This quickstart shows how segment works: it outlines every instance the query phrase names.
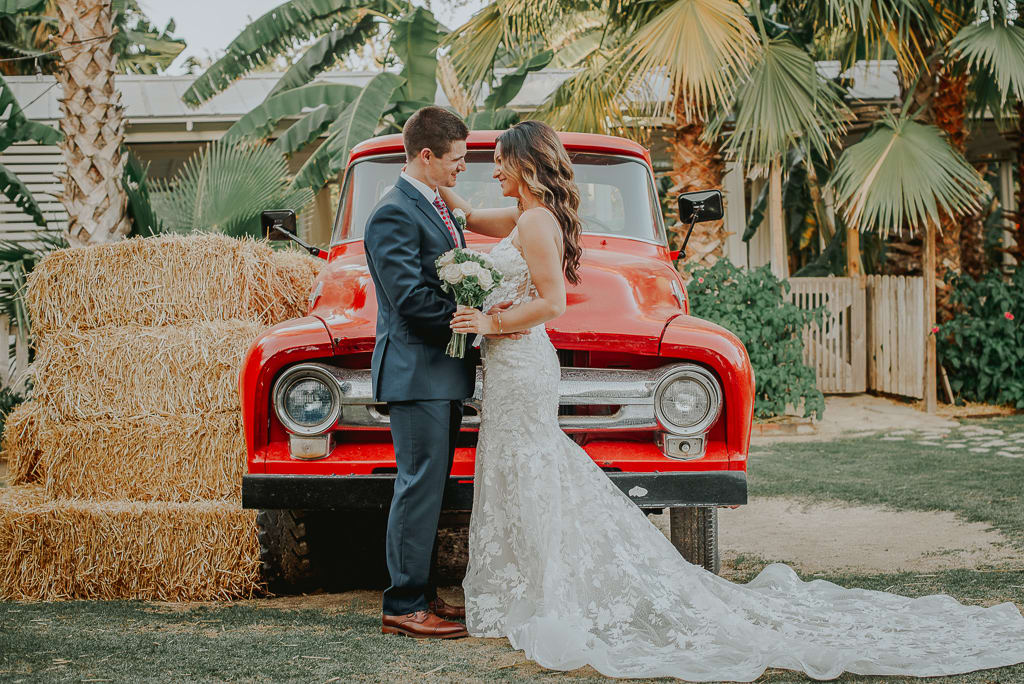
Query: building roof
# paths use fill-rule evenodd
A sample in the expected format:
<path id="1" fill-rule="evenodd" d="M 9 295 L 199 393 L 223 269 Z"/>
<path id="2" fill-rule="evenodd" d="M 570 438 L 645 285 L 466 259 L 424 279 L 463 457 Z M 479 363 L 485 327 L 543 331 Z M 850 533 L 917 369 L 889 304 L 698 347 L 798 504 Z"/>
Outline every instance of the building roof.
<path id="1" fill-rule="evenodd" d="M 129 74 L 115 76 L 115 84 L 121 92 L 126 119 L 131 123 L 196 120 L 237 119 L 261 103 L 271 91 L 282 74 L 278 72 L 251 74 L 236 81 L 223 91 L 194 110 L 181 101 L 183 95 L 196 77 L 190 76 L 143 75 Z M 30 119 L 54 121 L 60 118 L 61 87 L 53 76 L 9 76 L 4 79 Z M 897 96 L 899 92 L 895 61 L 860 62 L 841 74 L 852 81 L 851 97 L 855 99 L 887 100 Z M 569 70 L 545 69 L 527 75 L 523 87 L 511 104 L 514 109 L 532 109 L 541 105 L 551 92 L 575 72 Z M 329 71 L 319 75 L 315 81 L 361 86 L 368 82 L 376 72 L 353 72 Z M 818 62 L 818 70 L 827 78 L 840 77 L 840 62 Z M 668 98 L 668 81 L 660 77 L 652 82 L 654 97 Z M 443 106 L 449 104 L 442 89 L 437 89 L 436 103 Z"/>

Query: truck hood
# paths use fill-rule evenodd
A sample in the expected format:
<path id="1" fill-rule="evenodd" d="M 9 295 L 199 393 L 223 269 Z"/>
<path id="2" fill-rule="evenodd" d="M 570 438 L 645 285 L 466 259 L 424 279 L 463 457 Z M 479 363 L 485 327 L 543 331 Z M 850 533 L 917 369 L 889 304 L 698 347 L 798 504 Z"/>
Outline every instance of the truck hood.
<path id="1" fill-rule="evenodd" d="M 663 330 L 670 319 L 684 312 L 673 292 L 672 280 L 679 282 L 679 292 L 684 292 L 675 270 L 663 259 L 614 250 L 588 247 L 581 261 L 581 285 L 568 287 L 566 312 L 546 326 L 552 341 L 559 348 L 615 350 L 656 356 Z M 338 354 L 372 350 L 375 336 L 377 307 L 374 287 L 362 253 L 357 250 L 350 254 L 340 254 L 323 269 L 316 286 L 321 291 L 310 313 L 322 319 L 331 333 Z M 488 251 L 492 244 L 472 244 L 473 249 Z"/>

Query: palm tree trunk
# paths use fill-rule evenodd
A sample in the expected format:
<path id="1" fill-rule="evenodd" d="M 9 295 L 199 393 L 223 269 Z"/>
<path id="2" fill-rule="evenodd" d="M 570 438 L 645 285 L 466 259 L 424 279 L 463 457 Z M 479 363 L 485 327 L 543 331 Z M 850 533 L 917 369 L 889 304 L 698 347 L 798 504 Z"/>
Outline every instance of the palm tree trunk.
<path id="1" fill-rule="evenodd" d="M 57 11 L 60 29 L 55 43 L 63 59 L 63 66 L 55 75 L 63 89 L 61 129 L 65 136 L 62 145 L 66 168 L 61 199 L 68 213 L 69 241 L 73 244 L 103 243 L 122 237 L 130 231 L 130 219 L 126 214 L 127 196 L 122 185 L 122 174 L 126 160 L 121 151 L 124 140 L 124 125 L 120 95 L 114 84 L 116 58 L 111 49 L 113 29 L 110 0 L 58 0 Z"/>
<path id="2" fill-rule="evenodd" d="M 946 68 L 938 73 L 938 84 L 932 105 L 932 111 L 936 125 L 945 132 L 950 143 L 961 155 L 965 154 L 967 137 L 966 112 L 967 74 L 955 74 Z M 950 300 L 951 288 L 945 281 L 947 274 L 960 274 L 962 270 L 961 236 L 966 219 L 943 213 L 940 218 L 940 231 L 936 237 L 936 307 L 938 319 L 943 322 L 949 320 L 953 314 Z"/>
<path id="3" fill-rule="evenodd" d="M 678 97 L 675 106 L 675 121 L 673 134 L 669 139 L 673 163 L 671 194 L 675 195 L 679 193 L 715 189 L 722 190 L 725 166 L 718 144 L 704 142 L 701 138 L 705 127 L 703 121 L 688 117 L 683 99 Z M 689 265 L 700 267 L 713 265 L 716 261 L 724 256 L 724 246 L 729 233 L 724 229 L 724 220 L 701 224 L 693 230 L 688 247 L 689 257 L 685 260 Z M 677 216 L 676 225 L 676 238 L 681 244 L 682 236 L 678 232 L 679 222 Z"/>

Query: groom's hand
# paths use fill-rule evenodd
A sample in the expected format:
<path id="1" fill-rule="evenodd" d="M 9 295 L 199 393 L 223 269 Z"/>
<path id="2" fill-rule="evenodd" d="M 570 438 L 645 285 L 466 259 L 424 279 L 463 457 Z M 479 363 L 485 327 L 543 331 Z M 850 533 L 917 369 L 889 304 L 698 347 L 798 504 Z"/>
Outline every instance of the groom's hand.
<path id="1" fill-rule="evenodd" d="M 517 332 L 501 334 L 485 335 L 486 338 L 491 339 L 519 339 L 524 335 L 530 334 L 528 330 L 521 332 Z M 493 306 L 485 313 L 492 315 L 499 312 L 503 312 L 512 307 L 513 303 L 512 301 L 504 301 Z"/>

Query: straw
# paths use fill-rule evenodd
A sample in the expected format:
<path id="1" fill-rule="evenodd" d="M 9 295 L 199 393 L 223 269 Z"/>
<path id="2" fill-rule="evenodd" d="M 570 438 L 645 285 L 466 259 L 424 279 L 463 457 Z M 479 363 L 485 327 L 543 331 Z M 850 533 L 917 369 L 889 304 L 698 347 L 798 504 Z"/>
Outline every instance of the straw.
<path id="1" fill-rule="evenodd" d="M 39 448 L 37 478 L 51 498 L 183 502 L 205 500 L 240 500 L 242 474 L 245 470 L 246 450 L 239 411 L 169 417 L 97 418 L 81 421 L 69 421 L 40 417 L 35 441 Z"/>
<path id="2" fill-rule="evenodd" d="M 27 282 L 26 300 L 36 339 L 73 328 L 89 329 L 111 324 L 168 325 L 193 320 L 253 319 L 269 326 L 305 312 L 307 298 L 312 287 L 313 257 L 287 252 L 275 252 L 265 243 L 213 234 L 128 239 L 107 244 L 51 251 L 33 270 Z M 303 269 L 296 265 L 300 263 L 311 264 Z"/>
<path id="3" fill-rule="evenodd" d="M 72 329 L 51 333 L 40 342 L 35 364 L 34 398 L 43 401 L 62 417 L 80 419 L 95 417 L 196 414 L 239 409 L 238 376 L 245 354 L 264 326 L 257 322 L 233 320 L 229 321 L 192 321 L 173 326 L 110 325 L 91 330 Z"/>
<path id="4" fill-rule="evenodd" d="M 0 600 L 131 599 L 174 601 L 225 600 L 251 597 L 259 591 L 259 549 L 255 526 L 255 512 L 224 502 L 175 503 L 81 502 L 47 500 L 38 488 L 29 486 L 0 489 Z"/>

